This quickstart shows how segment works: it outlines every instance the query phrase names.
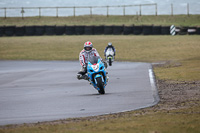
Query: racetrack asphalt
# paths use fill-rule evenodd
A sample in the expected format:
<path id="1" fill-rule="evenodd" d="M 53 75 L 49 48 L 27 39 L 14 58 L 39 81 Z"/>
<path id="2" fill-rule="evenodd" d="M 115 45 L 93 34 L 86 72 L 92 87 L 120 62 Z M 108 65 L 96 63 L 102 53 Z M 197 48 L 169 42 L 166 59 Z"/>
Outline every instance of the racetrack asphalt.
<path id="1" fill-rule="evenodd" d="M 70 118 L 92 116 L 108 114 L 134 110 L 155 105 L 159 100 L 156 87 L 155 86 L 152 66 L 150 63 L 128 62 L 114 62 L 113 66 L 109 66 L 107 70 L 109 78 L 108 84 L 105 89 L 105 94 L 101 95 L 85 80 L 76 80 L 76 74 L 80 69 L 80 65 L 78 61 L 0 61 L 0 125 L 29 123 L 33 123 L 63 119 Z"/>

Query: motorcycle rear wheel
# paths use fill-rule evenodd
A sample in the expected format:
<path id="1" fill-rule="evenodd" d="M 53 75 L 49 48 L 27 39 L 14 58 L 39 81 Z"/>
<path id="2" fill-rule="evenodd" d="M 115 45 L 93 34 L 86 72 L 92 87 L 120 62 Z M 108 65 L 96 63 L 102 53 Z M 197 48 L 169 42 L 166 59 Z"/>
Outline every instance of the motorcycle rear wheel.
<path id="1" fill-rule="evenodd" d="M 99 77 L 95 80 L 97 80 L 97 85 L 100 90 L 98 92 L 101 94 L 105 94 L 104 86 L 103 85 L 102 79 L 103 78 Z"/>

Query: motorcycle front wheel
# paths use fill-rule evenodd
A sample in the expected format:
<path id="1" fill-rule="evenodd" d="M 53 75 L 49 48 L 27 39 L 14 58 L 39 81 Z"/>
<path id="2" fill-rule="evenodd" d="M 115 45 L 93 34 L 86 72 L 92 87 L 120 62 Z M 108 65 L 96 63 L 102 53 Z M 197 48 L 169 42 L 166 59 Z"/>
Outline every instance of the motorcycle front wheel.
<path id="1" fill-rule="evenodd" d="M 112 66 L 112 62 L 110 57 L 109 60 L 109 66 Z"/>
<path id="2" fill-rule="evenodd" d="M 105 94 L 104 86 L 103 85 L 102 79 L 103 78 L 99 77 L 95 80 L 97 80 L 97 85 L 100 90 L 98 92 L 101 94 Z"/>

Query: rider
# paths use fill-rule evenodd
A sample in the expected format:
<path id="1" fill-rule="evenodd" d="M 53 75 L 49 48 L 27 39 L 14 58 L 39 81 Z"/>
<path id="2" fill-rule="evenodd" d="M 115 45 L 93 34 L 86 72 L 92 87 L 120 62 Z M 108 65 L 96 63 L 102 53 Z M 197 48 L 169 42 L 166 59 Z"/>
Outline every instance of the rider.
<path id="1" fill-rule="evenodd" d="M 87 65 L 89 57 L 94 56 L 100 57 L 101 60 L 104 64 L 107 69 L 107 63 L 103 61 L 99 54 L 95 48 L 93 48 L 93 44 L 89 41 L 88 41 L 84 43 L 84 48 L 80 53 L 79 58 L 81 66 L 81 70 L 78 72 L 77 77 L 78 79 L 82 79 L 83 77 L 87 72 Z"/>
<path id="2" fill-rule="evenodd" d="M 104 52 L 104 56 L 106 56 L 106 52 L 108 48 L 112 48 L 114 52 L 114 57 L 115 55 L 115 53 L 116 51 L 114 47 L 111 42 L 109 42 L 107 47 L 105 48 Z"/>

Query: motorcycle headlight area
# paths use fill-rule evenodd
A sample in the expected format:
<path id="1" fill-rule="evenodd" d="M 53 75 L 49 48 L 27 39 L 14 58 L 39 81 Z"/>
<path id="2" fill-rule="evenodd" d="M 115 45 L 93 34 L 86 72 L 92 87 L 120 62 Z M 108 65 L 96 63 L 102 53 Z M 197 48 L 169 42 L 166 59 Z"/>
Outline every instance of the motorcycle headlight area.
<path id="1" fill-rule="evenodd" d="M 92 65 L 92 68 L 96 71 L 100 70 L 99 69 L 99 64 L 95 64 L 97 65 Z"/>

